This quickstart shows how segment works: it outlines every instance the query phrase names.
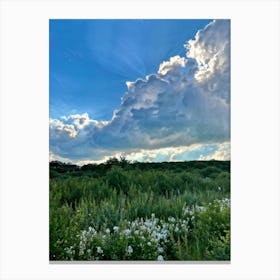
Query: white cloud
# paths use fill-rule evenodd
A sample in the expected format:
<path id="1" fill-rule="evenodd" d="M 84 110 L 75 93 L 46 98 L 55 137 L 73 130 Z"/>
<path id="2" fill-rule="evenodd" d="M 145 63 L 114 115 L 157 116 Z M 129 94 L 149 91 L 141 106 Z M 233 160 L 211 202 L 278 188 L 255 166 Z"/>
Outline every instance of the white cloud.
<path id="1" fill-rule="evenodd" d="M 178 70 L 183 67 L 185 67 L 186 63 L 186 59 L 177 55 L 178 56 L 171 57 L 169 61 L 165 61 L 161 63 L 159 67 L 158 74 L 164 76 L 169 73 L 172 72 L 173 76 L 175 74 L 173 73 L 178 73 Z"/>
<path id="2" fill-rule="evenodd" d="M 75 129 L 74 125 L 70 124 L 66 124 L 59 120 L 55 119 L 50 119 L 50 138 L 53 139 L 57 140 L 59 139 L 62 141 L 67 141 L 72 138 L 74 138 L 77 136 L 77 132 Z"/>
<path id="3" fill-rule="evenodd" d="M 212 154 L 204 155 L 202 155 L 197 159 L 202 160 L 213 160 L 211 159 L 218 160 L 230 160 L 230 145 L 231 144 L 227 143 L 229 142 L 218 145 L 217 151 L 216 149 Z"/>
<path id="4" fill-rule="evenodd" d="M 126 159 L 132 162 L 136 161 L 143 162 L 154 162 L 173 161 L 196 160 L 230 160 L 230 145 L 228 141 L 223 143 L 199 144 L 194 144 L 190 146 L 172 147 L 163 148 L 157 149 L 145 149 L 113 152 L 109 155 L 102 154 L 104 155 L 102 157 L 100 153 L 100 159 L 94 161 L 91 157 L 83 159 L 84 160 L 76 159 L 72 160 L 66 157 L 58 156 L 50 152 L 50 161 L 54 160 L 58 160 L 64 162 L 72 162 L 78 165 L 82 165 L 92 163 L 99 164 L 107 161 L 111 157 L 119 158 L 124 155 Z"/>
<path id="5" fill-rule="evenodd" d="M 68 158 L 62 157 L 50 151 L 49 154 L 49 161 L 59 161 L 67 163 L 69 162 L 73 162 L 74 161 Z M 75 162 L 76 164 L 76 161 Z"/>
<path id="6" fill-rule="evenodd" d="M 67 123 L 71 123 L 78 129 L 82 129 L 86 126 L 91 122 L 87 113 L 81 114 L 83 115 L 78 114 L 67 116 L 69 117 L 63 116 L 62 119 Z"/>
<path id="7" fill-rule="evenodd" d="M 185 46 L 188 49 L 187 56 L 196 60 L 198 66 L 198 70 L 195 74 L 196 79 L 204 90 L 223 98 L 229 104 L 230 76 L 230 20 L 214 20 L 214 21 L 198 32 L 197 33 L 194 40 L 189 40 Z"/>
<path id="8" fill-rule="evenodd" d="M 170 147 L 188 147 L 194 145 L 203 145 L 207 143 L 221 143 L 229 140 L 230 134 L 229 120 L 230 114 L 230 52 L 229 20 L 215 20 L 202 30 L 198 32 L 194 40 L 190 40 L 186 45 L 187 51 L 186 57 L 175 56 L 161 63 L 156 74 L 152 74 L 143 79 L 139 79 L 133 82 L 127 82 L 128 91 L 122 98 L 120 108 L 114 111 L 113 117 L 110 121 L 100 122 L 90 119 L 87 113 L 80 115 L 74 115 L 50 121 L 50 144 L 51 150 L 61 156 L 74 159 L 100 160 L 106 156 L 124 152 L 144 160 L 155 160 L 164 151 L 160 149 L 170 149 L 168 155 L 170 160 L 176 159 L 176 152 L 171 153 Z M 222 157 L 222 153 L 215 155 Z"/>

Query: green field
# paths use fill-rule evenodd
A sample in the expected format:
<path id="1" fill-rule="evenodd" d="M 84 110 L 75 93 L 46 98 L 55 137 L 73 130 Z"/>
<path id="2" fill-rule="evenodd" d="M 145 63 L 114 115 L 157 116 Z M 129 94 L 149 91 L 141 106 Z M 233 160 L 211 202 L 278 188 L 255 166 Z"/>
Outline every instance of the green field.
<path id="1" fill-rule="evenodd" d="M 50 163 L 50 249 L 49 256 L 50 260 L 151 260 L 155 261 L 184 260 L 230 260 L 230 161 L 202 161 L 151 163 L 130 163 L 123 158 L 119 159 L 112 158 L 105 163 L 97 165 L 91 164 L 80 167 L 55 161 Z"/>

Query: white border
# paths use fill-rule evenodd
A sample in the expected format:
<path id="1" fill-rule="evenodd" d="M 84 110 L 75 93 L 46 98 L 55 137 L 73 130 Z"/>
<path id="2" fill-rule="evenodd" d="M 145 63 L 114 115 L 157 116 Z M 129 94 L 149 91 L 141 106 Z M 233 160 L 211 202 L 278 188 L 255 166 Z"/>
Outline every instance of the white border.
<path id="1" fill-rule="evenodd" d="M 0 4 L 1 32 L 1 199 L 0 279 L 121 279 L 250 279 L 280 279 L 279 265 L 280 261 L 279 252 L 279 126 L 279 1 L 273 1 L 143 1 L 50 1 L 2 0 Z M 211 264 L 157 265 L 140 264 L 118 265 L 57 265 L 49 264 L 48 255 L 48 34 L 48 18 L 230 18 L 232 39 L 232 97 L 231 101 L 232 117 L 231 131 L 232 185 L 232 259 L 230 264 Z"/>

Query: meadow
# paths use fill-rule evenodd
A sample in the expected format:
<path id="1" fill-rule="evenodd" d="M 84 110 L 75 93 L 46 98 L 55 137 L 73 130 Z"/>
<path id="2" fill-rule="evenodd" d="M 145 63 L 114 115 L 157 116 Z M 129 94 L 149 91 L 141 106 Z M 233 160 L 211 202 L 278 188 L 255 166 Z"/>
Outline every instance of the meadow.
<path id="1" fill-rule="evenodd" d="M 230 161 L 198 161 L 151 163 L 129 162 L 124 158 L 119 159 L 111 158 L 105 164 L 89 164 L 81 167 L 56 161 L 50 163 L 49 228 L 50 232 L 49 256 L 50 260 L 55 261 L 85 260 L 90 261 L 113 260 L 175 261 L 182 260 L 230 260 Z"/>

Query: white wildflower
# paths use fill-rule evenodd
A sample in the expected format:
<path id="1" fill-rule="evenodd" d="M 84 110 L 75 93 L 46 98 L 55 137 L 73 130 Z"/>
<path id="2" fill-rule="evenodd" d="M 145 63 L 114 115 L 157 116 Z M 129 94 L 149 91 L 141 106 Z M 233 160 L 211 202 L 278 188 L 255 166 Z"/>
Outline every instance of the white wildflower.
<path id="1" fill-rule="evenodd" d="M 197 211 L 201 212 L 205 211 L 205 207 L 201 206 L 198 206 L 197 204 L 196 209 Z"/>
<path id="2" fill-rule="evenodd" d="M 96 246 L 97 252 L 97 253 L 102 254 L 103 252 L 102 248 L 99 246 L 97 248 Z"/>
<path id="3" fill-rule="evenodd" d="M 157 258 L 158 261 L 163 261 L 164 259 L 162 255 L 159 255 Z"/>
<path id="4" fill-rule="evenodd" d="M 127 249 L 127 251 L 129 254 L 133 253 L 133 248 L 129 245 Z"/>
<path id="5" fill-rule="evenodd" d="M 122 232 L 127 236 L 130 235 L 130 231 L 131 233 L 130 229 L 126 229 Z"/>
<path id="6" fill-rule="evenodd" d="M 94 228 L 90 226 L 88 229 L 88 234 L 92 235 L 90 236 L 92 237 L 96 235 L 97 233 L 97 232 Z"/>
<path id="7" fill-rule="evenodd" d="M 145 221 L 144 224 L 144 225 L 148 228 L 152 227 L 152 223 L 148 220 L 149 221 Z"/>
<path id="8" fill-rule="evenodd" d="M 158 251 L 159 253 L 163 253 L 164 251 L 163 247 L 158 247 Z"/>
<path id="9" fill-rule="evenodd" d="M 150 242 L 156 243 L 157 241 L 157 239 L 152 237 L 150 240 L 152 241 Z"/>
<path id="10" fill-rule="evenodd" d="M 107 235 L 108 234 L 110 233 L 110 229 L 108 227 L 106 230 Z"/>
<path id="11" fill-rule="evenodd" d="M 146 230 L 146 227 L 143 225 L 141 225 L 140 228 L 143 232 L 144 231 Z"/>
<path id="12" fill-rule="evenodd" d="M 159 240 L 163 238 L 164 237 L 162 233 L 157 233 L 156 236 L 157 239 Z"/>
<path id="13" fill-rule="evenodd" d="M 173 217 L 168 217 L 168 221 L 171 222 L 175 222 L 175 218 Z"/>
<path id="14" fill-rule="evenodd" d="M 75 254 L 75 251 L 73 246 L 69 246 L 71 247 L 67 247 L 63 250 L 65 250 L 67 254 L 71 256 Z"/>
<path id="15" fill-rule="evenodd" d="M 131 227 L 134 228 L 138 225 L 137 222 L 138 221 L 134 221 L 131 223 Z"/>
<path id="16" fill-rule="evenodd" d="M 113 229 L 116 233 L 119 229 L 119 227 L 118 226 L 114 226 Z"/>

